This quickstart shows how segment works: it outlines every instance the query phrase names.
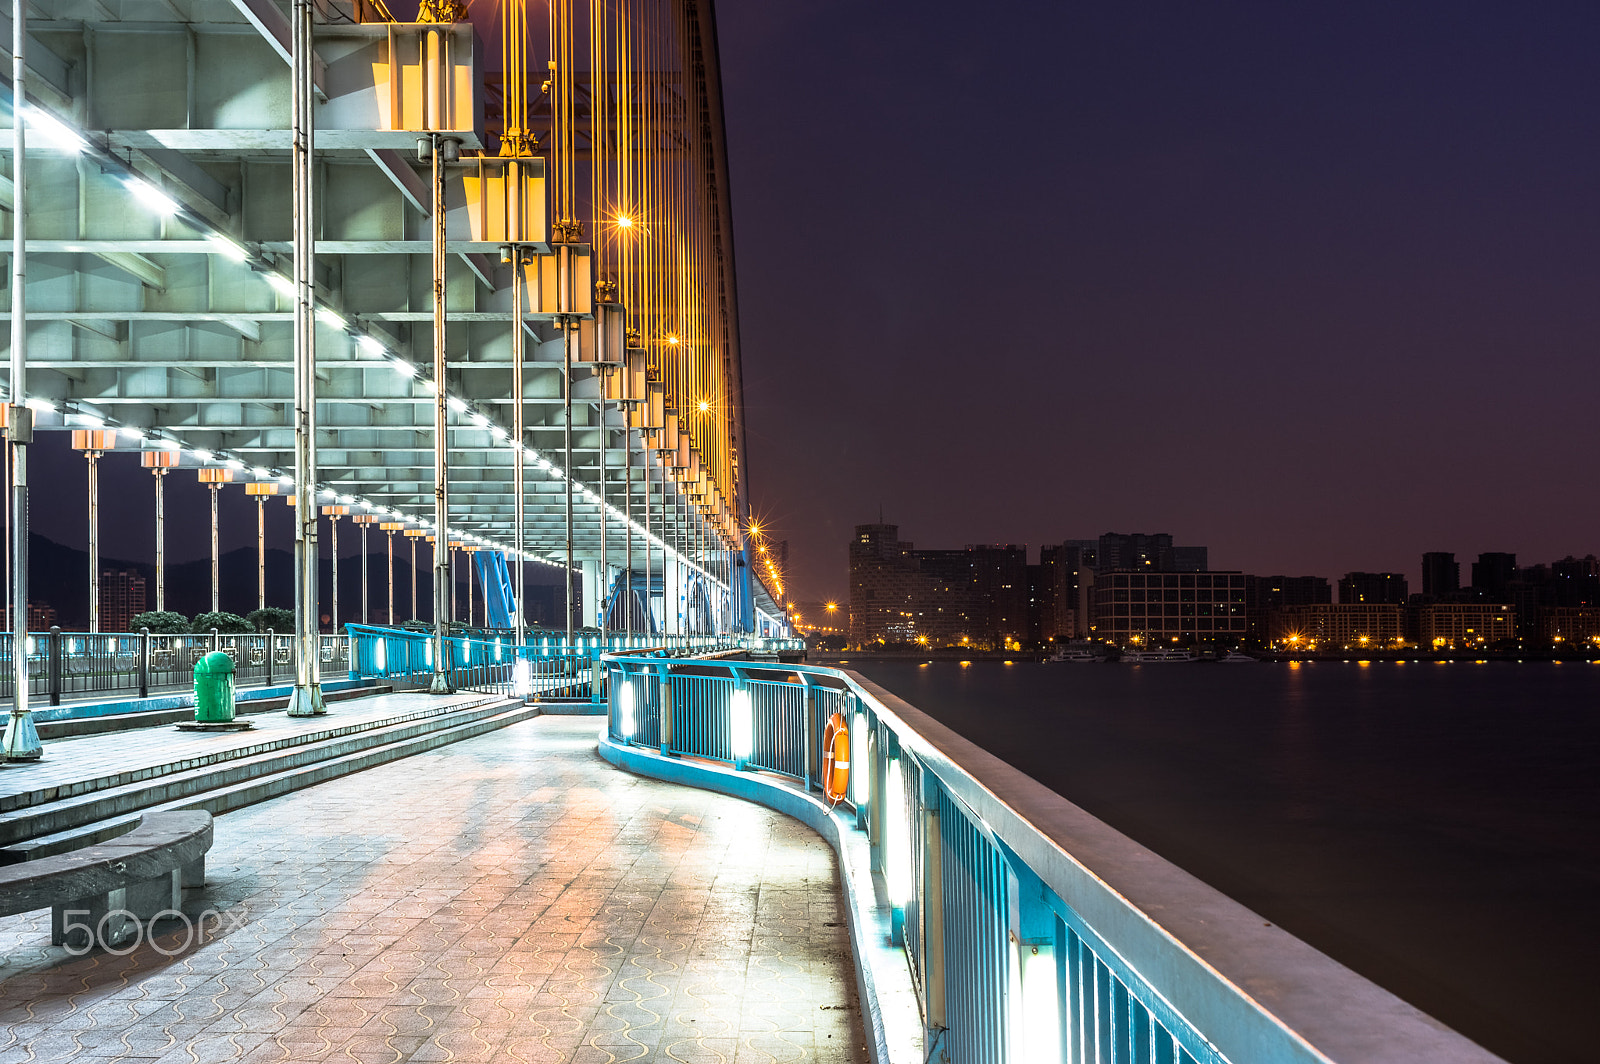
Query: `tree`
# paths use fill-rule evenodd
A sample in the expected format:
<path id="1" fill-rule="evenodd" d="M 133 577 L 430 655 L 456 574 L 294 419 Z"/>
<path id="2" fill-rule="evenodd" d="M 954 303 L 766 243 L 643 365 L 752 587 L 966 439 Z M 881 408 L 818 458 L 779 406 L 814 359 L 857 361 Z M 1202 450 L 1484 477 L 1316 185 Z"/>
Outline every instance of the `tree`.
<path id="1" fill-rule="evenodd" d="M 147 627 L 152 634 L 184 634 L 190 631 L 189 621 L 181 614 L 171 611 L 148 611 L 136 615 L 131 619 L 129 630 L 136 633 Z"/>
<path id="2" fill-rule="evenodd" d="M 256 632 L 265 633 L 270 629 L 277 634 L 293 633 L 295 626 L 295 615 L 293 610 L 280 607 L 267 607 L 251 611 L 245 618 Z"/>
<path id="3" fill-rule="evenodd" d="M 221 634 L 249 634 L 257 631 L 250 622 L 236 614 L 225 611 L 202 613 L 192 621 L 192 631 L 206 635 L 214 629 Z"/>

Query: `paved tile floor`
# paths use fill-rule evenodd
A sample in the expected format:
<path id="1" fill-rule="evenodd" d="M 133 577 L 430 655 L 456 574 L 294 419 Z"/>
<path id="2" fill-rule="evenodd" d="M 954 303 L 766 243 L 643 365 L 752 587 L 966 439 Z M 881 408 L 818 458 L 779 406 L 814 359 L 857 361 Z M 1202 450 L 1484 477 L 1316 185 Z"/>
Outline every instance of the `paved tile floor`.
<path id="1" fill-rule="evenodd" d="M 449 709 L 491 700 L 494 696 L 466 691 L 442 698 L 421 692 L 398 692 L 333 703 L 325 716 L 294 718 L 281 711 L 239 716 L 255 726 L 249 730 L 236 732 L 183 732 L 171 724 L 45 741 L 42 760 L 8 765 L 0 770 L 0 796 L 71 785 L 83 781 L 174 765 L 191 767 L 220 752 L 286 745 L 445 712 Z"/>
<path id="2" fill-rule="evenodd" d="M 194 941 L 177 920 L 120 958 L 100 951 L 76 958 L 48 945 L 48 913 L 0 921 L 0 1061 L 122 1060 L 188 1064 L 229 1061 L 665 1062 L 720 1064 L 781 1061 L 866 1061 L 834 854 L 807 827 L 765 808 L 696 790 L 637 778 L 609 767 L 594 752 L 598 718 L 543 717 L 219 817 L 204 893 L 185 902 L 190 915 L 216 909 Z"/>

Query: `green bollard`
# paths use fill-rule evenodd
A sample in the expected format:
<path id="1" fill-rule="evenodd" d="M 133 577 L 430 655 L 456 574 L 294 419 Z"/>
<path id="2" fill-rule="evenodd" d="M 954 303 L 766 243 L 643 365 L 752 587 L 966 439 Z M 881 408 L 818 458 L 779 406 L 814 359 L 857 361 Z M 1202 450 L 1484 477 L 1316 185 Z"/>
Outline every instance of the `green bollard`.
<path id="1" fill-rule="evenodd" d="M 233 722 L 235 717 L 234 688 L 234 662 L 228 654 L 220 651 L 213 651 L 201 658 L 194 667 L 194 688 L 196 699 L 195 722 L 203 724 L 221 724 Z"/>

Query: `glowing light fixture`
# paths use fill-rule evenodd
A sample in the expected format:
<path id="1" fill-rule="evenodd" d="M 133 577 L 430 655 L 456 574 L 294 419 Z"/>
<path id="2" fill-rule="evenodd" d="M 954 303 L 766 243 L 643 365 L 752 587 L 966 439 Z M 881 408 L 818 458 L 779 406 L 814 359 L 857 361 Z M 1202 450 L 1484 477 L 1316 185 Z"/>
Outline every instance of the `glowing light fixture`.
<path id="1" fill-rule="evenodd" d="M 633 699 L 633 689 L 631 681 L 624 681 L 619 685 L 617 698 L 618 710 L 618 734 L 625 741 L 631 741 L 635 730 L 635 723 Z"/>
<path id="2" fill-rule="evenodd" d="M 136 199 L 152 211 L 163 216 L 170 216 L 177 213 L 180 208 L 178 203 L 159 189 L 145 181 L 137 178 L 130 178 L 125 181 L 125 186 Z"/>
<path id="3" fill-rule="evenodd" d="M 81 154 L 87 147 L 86 141 L 76 132 L 47 111 L 34 107 L 29 107 L 26 112 L 26 121 L 29 131 L 48 147 L 73 155 Z"/>
<path id="4" fill-rule="evenodd" d="M 753 736 L 753 712 L 751 699 L 747 689 L 740 688 L 732 692 L 729 699 L 730 744 L 733 760 L 737 763 L 747 762 L 752 754 Z"/>

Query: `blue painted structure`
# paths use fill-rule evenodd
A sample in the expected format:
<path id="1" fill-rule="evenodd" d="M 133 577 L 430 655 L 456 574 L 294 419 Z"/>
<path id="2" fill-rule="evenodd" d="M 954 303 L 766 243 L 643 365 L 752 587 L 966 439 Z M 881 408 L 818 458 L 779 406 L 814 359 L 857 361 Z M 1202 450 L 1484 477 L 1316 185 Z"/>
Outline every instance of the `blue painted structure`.
<path id="1" fill-rule="evenodd" d="M 490 627 L 506 629 L 515 627 L 515 619 L 519 605 L 516 601 L 511 577 L 503 552 L 481 550 L 472 553 L 485 599 L 486 614 Z"/>
<path id="2" fill-rule="evenodd" d="M 996 1064 L 1079 1064 L 1247 1062 L 1402 1064 L 1417 1061 L 1487 1064 L 1498 1059 L 1159 858 L 864 678 L 841 670 L 740 661 L 612 655 L 605 658 L 608 723 L 602 754 L 637 771 L 747 796 L 801 817 L 827 837 L 863 836 L 870 853 L 871 885 L 847 875 L 846 888 L 874 896 L 851 899 L 850 912 L 888 911 L 887 921 L 855 932 L 859 953 L 881 946 L 885 922 L 915 996 L 918 1032 L 891 1038 L 895 1016 L 866 1017 L 875 1060 Z M 852 727 L 850 797 L 819 826 L 801 798 L 814 802 L 824 724 L 836 712 Z M 792 798 L 773 797 L 787 779 Z"/>

